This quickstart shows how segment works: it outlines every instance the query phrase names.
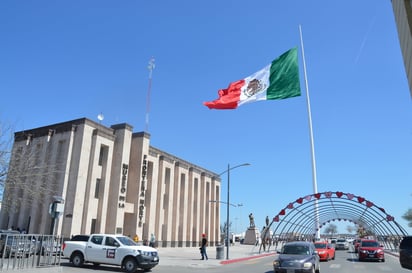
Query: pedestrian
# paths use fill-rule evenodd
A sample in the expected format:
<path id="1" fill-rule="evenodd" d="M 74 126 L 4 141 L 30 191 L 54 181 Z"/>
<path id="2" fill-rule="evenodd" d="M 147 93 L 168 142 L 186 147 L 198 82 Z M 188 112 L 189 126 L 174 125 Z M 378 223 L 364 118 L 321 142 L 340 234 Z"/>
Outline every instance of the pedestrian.
<path id="1" fill-rule="evenodd" d="M 133 241 L 137 243 L 139 240 L 139 236 L 136 234 L 133 239 Z"/>
<path id="2" fill-rule="evenodd" d="M 155 247 L 156 238 L 155 237 L 153 233 L 151 233 L 151 235 L 149 245 L 151 247 Z"/>
<path id="3" fill-rule="evenodd" d="M 201 256 L 201 260 L 205 260 L 204 259 L 208 260 L 207 251 L 206 253 L 206 248 L 208 243 L 207 239 L 206 234 L 202 234 L 201 246 L 200 248 Z"/>

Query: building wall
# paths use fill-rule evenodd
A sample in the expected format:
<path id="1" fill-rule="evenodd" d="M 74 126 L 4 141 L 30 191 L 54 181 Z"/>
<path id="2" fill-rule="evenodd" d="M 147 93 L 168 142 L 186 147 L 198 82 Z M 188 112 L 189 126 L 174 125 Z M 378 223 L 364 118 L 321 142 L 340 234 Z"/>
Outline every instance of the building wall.
<path id="1" fill-rule="evenodd" d="M 405 68 L 410 90 L 412 96 L 412 0 L 392 0 L 392 4 L 399 37 L 400 45 L 403 57 Z"/>
<path id="2" fill-rule="evenodd" d="M 12 187 L 12 172 L 6 181 L 5 196 L 13 198 L 20 196 L 22 201 L 21 205 L 14 205 L 13 209 L 5 209 L 7 202 L 5 197 L 0 214 L 0 228 L 27 227 L 27 232 L 49 234 L 53 232 L 69 237 L 75 234 L 106 233 L 120 233 L 131 236 L 138 234 L 141 239 L 149 239 L 151 234 L 155 234 L 159 246 L 164 247 L 172 246 L 177 247 L 198 246 L 202 233 L 207 233 L 212 246 L 220 239 L 220 213 L 218 204 L 209 200 L 220 200 L 220 179 L 216 174 L 205 169 L 154 147 L 150 146 L 150 136 L 147 132 L 133 133 L 131 126 L 125 123 L 114 125 L 109 128 L 84 118 L 16 133 L 10 165 L 24 171 L 25 162 L 34 162 L 36 166 L 42 166 L 36 175 L 23 179 L 24 187 L 17 189 Z M 64 213 L 54 222 L 49 212 L 49 206 L 57 197 L 64 199 Z M 25 153 L 35 155 L 24 160 L 16 155 Z M 35 191 L 43 193 L 33 200 L 28 197 Z M 46 168 L 53 169 L 40 175 L 42 170 Z"/>

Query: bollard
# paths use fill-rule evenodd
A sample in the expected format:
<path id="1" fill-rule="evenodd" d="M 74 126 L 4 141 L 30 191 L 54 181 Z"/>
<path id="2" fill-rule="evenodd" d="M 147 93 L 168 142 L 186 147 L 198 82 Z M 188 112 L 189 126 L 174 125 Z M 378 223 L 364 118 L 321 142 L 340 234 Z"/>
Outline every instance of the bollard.
<path id="1" fill-rule="evenodd" d="M 216 259 L 218 259 L 219 260 L 224 258 L 224 246 L 220 245 L 216 246 Z"/>

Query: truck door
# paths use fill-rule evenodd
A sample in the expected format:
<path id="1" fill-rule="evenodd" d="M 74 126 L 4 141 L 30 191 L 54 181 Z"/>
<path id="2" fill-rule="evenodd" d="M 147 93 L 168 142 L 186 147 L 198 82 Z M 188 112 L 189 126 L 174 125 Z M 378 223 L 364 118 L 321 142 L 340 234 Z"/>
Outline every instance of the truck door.
<path id="1" fill-rule="evenodd" d="M 106 252 L 103 243 L 104 236 L 102 235 L 93 235 L 90 239 L 87 245 L 86 252 L 86 256 L 87 256 L 86 260 L 97 263 L 105 263 L 105 259 Z"/>
<path id="2" fill-rule="evenodd" d="M 120 257 L 118 257 L 117 253 L 118 255 L 117 249 L 120 245 L 116 240 L 116 239 L 110 236 L 106 236 L 103 243 L 103 247 L 102 250 L 104 250 L 104 254 L 103 261 L 102 263 L 115 264 L 119 264 L 120 260 L 119 262 Z"/>

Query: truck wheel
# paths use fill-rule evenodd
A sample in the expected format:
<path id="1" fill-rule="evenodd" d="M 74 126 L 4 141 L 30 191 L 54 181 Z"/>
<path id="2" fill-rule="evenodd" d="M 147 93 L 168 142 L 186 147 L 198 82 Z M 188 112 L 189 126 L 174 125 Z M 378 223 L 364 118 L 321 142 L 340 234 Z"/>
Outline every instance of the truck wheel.
<path id="1" fill-rule="evenodd" d="M 129 273 L 131 272 L 135 272 L 137 269 L 137 263 L 135 259 L 130 257 L 124 260 L 123 265 L 124 270 Z"/>
<path id="2" fill-rule="evenodd" d="M 78 252 L 77 252 L 72 255 L 71 260 L 74 266 L 76 267 L 80 267 L 82 266 L 84 262 L 84 258 L 82 253 Z"/>

